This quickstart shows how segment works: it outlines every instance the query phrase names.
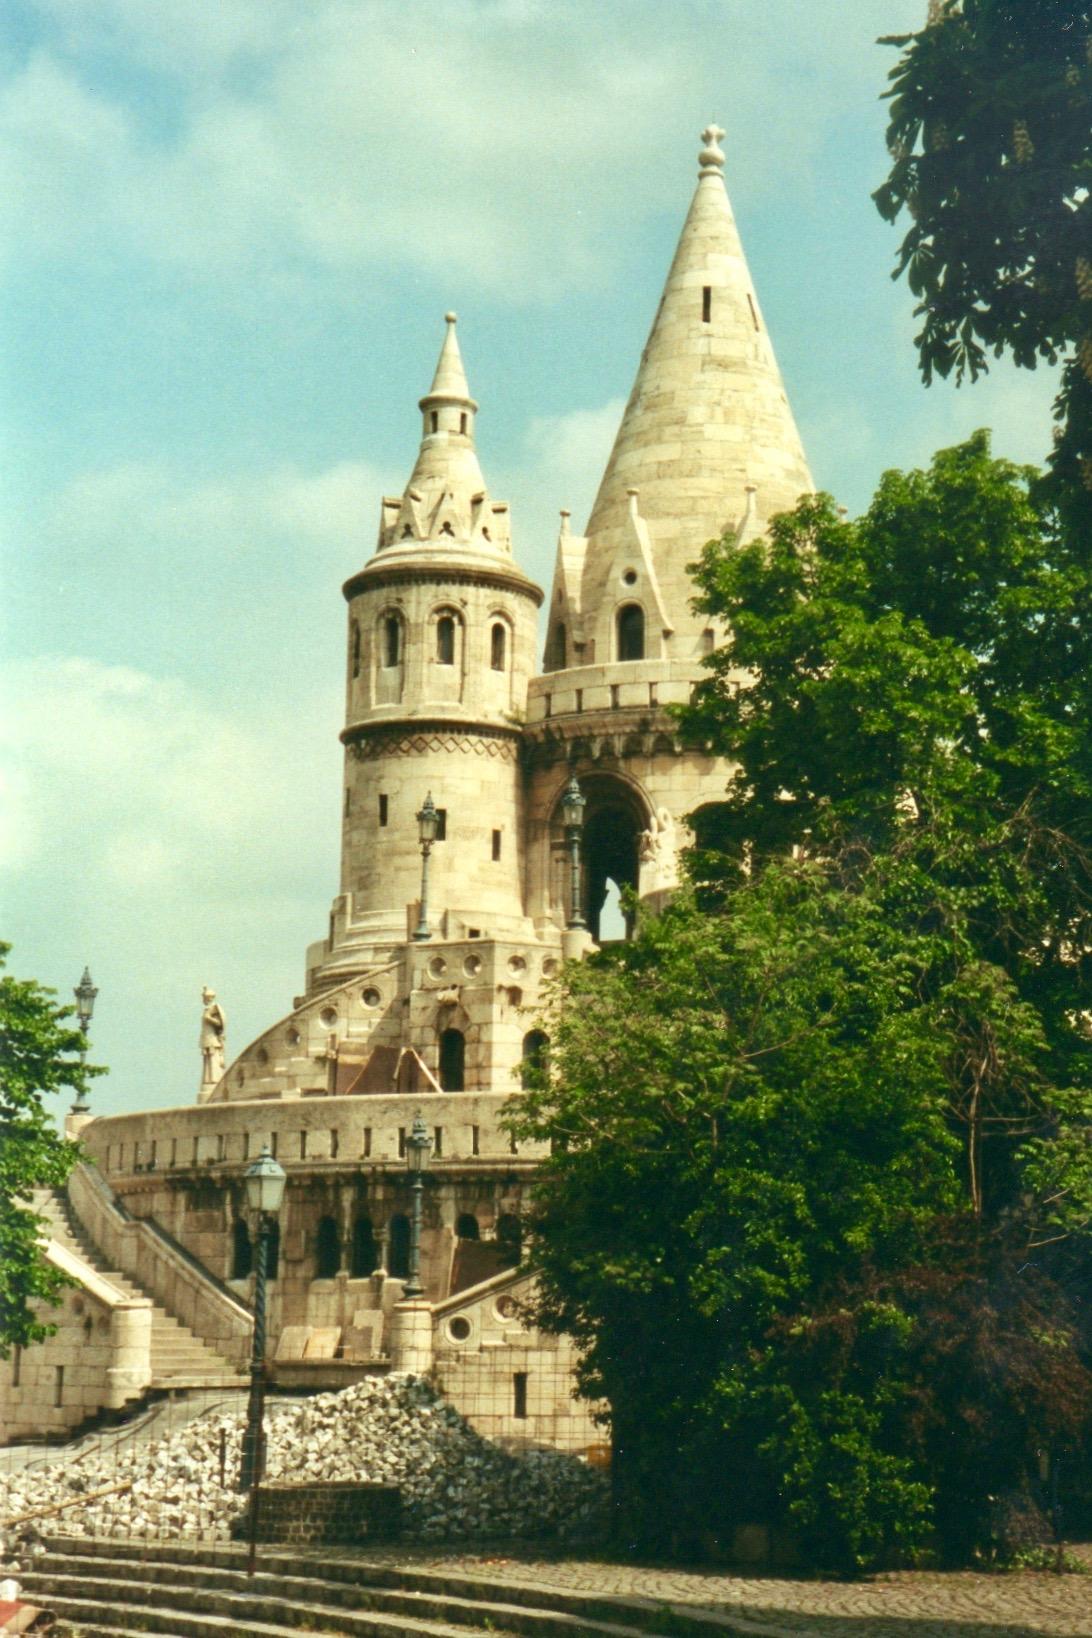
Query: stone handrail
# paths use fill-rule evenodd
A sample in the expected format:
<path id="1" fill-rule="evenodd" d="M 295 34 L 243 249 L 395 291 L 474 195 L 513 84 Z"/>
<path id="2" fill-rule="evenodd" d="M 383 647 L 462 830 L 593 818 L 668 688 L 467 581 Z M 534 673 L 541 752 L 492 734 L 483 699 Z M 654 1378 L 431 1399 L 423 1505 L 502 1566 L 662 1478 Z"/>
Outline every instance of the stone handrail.
<path id="1" fill-rule="evenodd" d="M 134 1217 L 121 1206 L 97 1170 L 85 1163 L 75 1167 L 68 1180 L 67 1191 L 71 1205 L 93 1244 L 109 1263 L 149 1292 L 153 1299 L 221 1355 L 242 1365 L 250 1357 L 253 1314 L 240 1300 L 193 1259 L 185 1255 L 157 1226 Z"/>

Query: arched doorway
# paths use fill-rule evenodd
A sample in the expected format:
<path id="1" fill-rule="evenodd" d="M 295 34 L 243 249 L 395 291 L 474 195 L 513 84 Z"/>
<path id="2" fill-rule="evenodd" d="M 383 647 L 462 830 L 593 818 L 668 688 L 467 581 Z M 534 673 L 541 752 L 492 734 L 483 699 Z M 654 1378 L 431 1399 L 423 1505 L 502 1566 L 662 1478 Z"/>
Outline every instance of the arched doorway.
<path id="1" fill-rule="evenodd" d="M 448 1027 L 441 1032 L 439 1043 L 439 1076 L 440 1084 L 444 1091 L 463 1091 L 465 1087 L 465 1037 L 462 1031 L 456 1028 Z"/>
<path id="2" fill-rule="evenodd" d="M 597 940 L 614 936 L 630 937 L 633 931 L 631 914 L 625 915 L 613 929 L 601 923 L 609 893 L 614 901 L 625 889 L 637 889 L 639 869 L 639 839 L 648 822 L 647 813 L 638 794 L 626 782 L 607 776 L 591 776 L 580 782 L 587 800 L 582 842 L 584 913 L 590 931 Z"/>

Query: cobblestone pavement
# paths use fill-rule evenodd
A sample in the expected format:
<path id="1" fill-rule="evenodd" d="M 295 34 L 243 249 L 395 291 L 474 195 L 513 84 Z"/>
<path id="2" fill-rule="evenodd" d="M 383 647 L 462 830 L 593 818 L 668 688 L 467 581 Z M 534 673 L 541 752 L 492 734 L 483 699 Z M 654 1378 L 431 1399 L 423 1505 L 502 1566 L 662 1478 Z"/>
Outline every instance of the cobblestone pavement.
<path id="1" fill-rule="evenodd" d="M 369 1551 L 368 1558 L 475 1576 L 495 1583 L 518 1582 L 592 1594 L 649 1600 L 658 1610 L 672 1604 L 723 1619 L 728 1632 L 748 1632 L 756 1638 L 809 1635 L 821 1638 L 1065 1638 L 1092 1638 L 1092 1574 L 1027 1572 L 992 1575 L 978 1573 L 890 1572 L 855 1583 L 795 1579 L 773 1575 L 735 1575 L 699 1569 L 659 1568 L 612 1562 L 563 1558 L 553 1560 L 449 1551 L 410 1551 L 393 1548 L 381 1554 Z M 1072 1550 L 1092 1570 L 1092 1546 Z"/>

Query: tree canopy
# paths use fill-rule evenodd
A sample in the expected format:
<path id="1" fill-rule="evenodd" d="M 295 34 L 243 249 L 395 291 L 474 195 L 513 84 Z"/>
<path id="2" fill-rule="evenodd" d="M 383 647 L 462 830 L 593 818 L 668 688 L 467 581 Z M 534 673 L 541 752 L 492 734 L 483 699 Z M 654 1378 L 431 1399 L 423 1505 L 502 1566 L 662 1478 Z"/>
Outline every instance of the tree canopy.
<path id="1" fill-rule="evenodd" d="M 80 1031 L 65 1022 L 75 1009 L 55 1004 L 52 992 L 33 981 L 19 980 L 7 974 L 0 976 L 0 1357 L 6 1357 L 12 1345 L 26 1345 L 49 1333 L 39 1316 L 37 1305 L 55 1300 L 65 1282 L 60 1273 L 42 1258 L 39 1247 L 41 1220 L 28 1201 L 33 1190 L 62 1186 L 77 1156 L 77 1146 L 59 1137 L 42 1098 L 67 1087 L 80 1092 L 101 1069 L 80 1062 L 78 1055 L 84 1043 Z M 0 967 L 11 947 L 0 943 Z"/>
<path id="2" fill-rule="evenodd" d="M 900 249 L 895 276 L 906 275 L 924 324 L 916 339 L 923 376 L 976 376 L 987 367 L 987 355 L 1008 352 L 1019 366 L 1034 367 L 1039 359 L 1065 363 L 1056 408 L 1058 431 L 1050 469 L 1073 524 L 1092 534 L 1092 9 L 1082 0 L 933 0 L 927 25 L 918 33 L 888 39 L 903 52 L 891 75 L 889 141 L 891 172 L 874 197 L 882 216 L 894 222 L 905 208 L 911 219 Z"/>
<path id="3" fill-rule="evenodd" d="M 537 1186 L 532 1225 L 543 1321 L 572 1331 L 585 1350 L 585 1389 L 608 1399 L 623 1488 L 638 1537 L 655 1529 L 634 1498 L 650 1494 L 690 1539 L 757 1516 L 791 1531 L 816 1561 L 852 1569 L 927 1539 L 932 1526 L 955 1553 L 989 1540 L 993 1495 L 1026 1490 L 1038 1447 L 1083 1438 L 1092 1401 L 1087 1311 L 1092 1187 L 1090 732 L 1086 652 L 1073 615 L 1088 587 L 1029 472 L 992 458 L 982 433 L 919 472 L 886 474 L 865 517 L 847 521 L 826 496 L 807 498 L 753 546 L 711 543 L 697 568 L 700 609 L 730 631 L 679 724 L 686 738 L 735 762 L 725 800 L 698 813 L 693 889 L 625 946 L 565 974 L 549 1075 L 537 1077 L 514 1120 L 554 1149 Z"/>

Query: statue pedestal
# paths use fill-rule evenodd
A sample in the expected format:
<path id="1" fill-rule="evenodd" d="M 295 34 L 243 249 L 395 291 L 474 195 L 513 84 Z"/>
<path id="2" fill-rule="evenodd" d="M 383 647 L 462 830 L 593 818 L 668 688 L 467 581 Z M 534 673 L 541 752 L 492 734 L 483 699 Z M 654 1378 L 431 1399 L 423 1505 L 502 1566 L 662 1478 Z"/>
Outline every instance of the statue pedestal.
<path id="1" fill-rule="evenodd" d="M 565 960 L 581 960 L 598 948 L 595 940 L 586 928 L 566 928 L 562 938 L 562 953 Z"/>

